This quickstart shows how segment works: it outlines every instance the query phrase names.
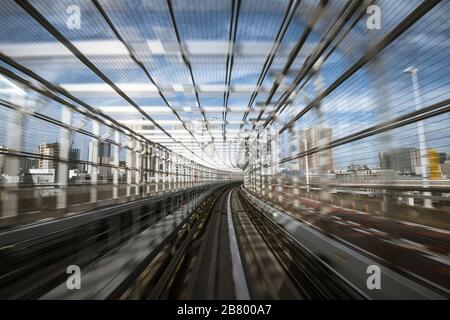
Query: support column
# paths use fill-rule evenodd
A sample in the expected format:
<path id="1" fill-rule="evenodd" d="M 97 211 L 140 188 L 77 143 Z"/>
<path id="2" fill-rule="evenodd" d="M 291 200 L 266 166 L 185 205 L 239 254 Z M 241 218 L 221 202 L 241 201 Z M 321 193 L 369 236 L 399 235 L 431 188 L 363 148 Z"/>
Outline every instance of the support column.
<path id="1" fill-rule="evenodd" d="M 299 197 L 300 197 L 299 180 L 299 174 L 300 172 L 298 164 L 298 160 L 290 160 L 291 182 L 291 196 L 293 200 L 292 204 L 294 208 L 298 208 L 300 204 Z M 297 150 L 298 141 L 297 138 L 297 133 L 295 123 L 290 126 L 288 131 L 289 135 L 290 145 L 290 156 L 295 157 Z M 291 119 L 295 113 L 295 109 L 292 104 L 289 107 L 290 115 Z"/>
<path id="2" fill-rule="evenodd" d="M 390 95 L 388 85 L 389 81 L 386 76 L 385 65 L 380 57 L 375 57 L 369 65 L 369 71 L 373 78 L 375 89 L 375 99 L 377 115 L 376 120 L 377 121 L 381 122 L 391 118 L 391 106 Z M 380 156 L 385 151 L 390 149 L 392 145 L 391 131 L 386 131 L 377 136 Z M 381 213 L 385 214 L 388 212 L 391 192 L 387 189 L 381 189 L 381 202 L 380 209 Z M 385 177 L 379 183 L 387 185 L 394 183 L 389 178 Z"/>
<path id="3" fill-rule="evenodd" d="M 115 130 L 114 133 L 114 142 L 116 143 L 114 146 L 114 151 L 113 158 L 114 156 L 113 163 L 114 167 L 113 172 L 113 198 L 116 199 L 119 197 L 119 165 L 120 145 L 119 147 L 120 141 L 120 135 L 119 131 Z"/>
<path id="4" fill-rule="evenodd" d="M 142 169 L 141 162 L 142 158 L 141 155 L 142 149 L 141 142 L 137 141 L 136 141 L 134 150 L 135 176 L 135 195 L 140 197 L 141 193 L 142 180 L 141 167 Z"/>
<path id="5" fill-rule="evenodd" d="M 60 142 L 59 159 L 55 159 L 55 163 L 57 160 L 57 167 L 55 171 L 57 174 L 57 182 L 59 190 L 58 191 L 57 202 L 56 209 L 62 209 L 67 208 L 67 196 L 69 165 L 69 159 L 70 137 L 71 133 L 70 129 L 64 127 L 60 127 Z M 63 106 L 62 111 L 62 122 L 67 125 L 71 126 L 71 110 Z"/>
<path id="6" fill-rule="evenodd" d="M 178 173 L 178 158 L 179 157 L 175 156 L 173 166 L 174 164 L 174 189 L 177 190 L 178 188 L 178 184 L 179 178 Z"/>
<path id="7" fill-rule="evenodd" d="M 149 146 L 147 142 L 145 145 L 146 151 L 145 157 L 146 161 L 145 167 L 146 183 L 146 192 L 147 196 L 149 194 L 151 189 L 150 188 L 152 174 L 151 173 L 151 162 L 152 158 L 151 157 L 151 153 L 152 151 L 150 146 Z"/>
<path id="8" fill-rule="evenodd" d="M 159 192 L 159 182 L 160 184 L 159 177 L 160 177 L 159 170 L 159 157 L 155 155 L 155 159 L 154 157 L 155 163 L 155 191 L 158 192 Z"/>
<path id="9" fill-rule="evenodd" d="M 161 158 L 162 176 L 162 191 L 165 191 L 166 189 L 166 155 L 164 151 Z"/>
<path id="10" fill-rule="evenodd" d="M 8 125 L 8 131 L 6 132 L 7 138 L 7 144 L 5 152 L 4 173 L 12 178 L 16 178 L 18 180 L 8 184 L 5 188 L 5 195 L 2 191 L 2 207 L 1 218 L 12 217 L 19 215 L 19 201 L 20 171 L 19 173 L 20 165 L 20 158 L 10 154 L 11 152 L 20 151 L 22 150 L 24 136 L 23 134 L 25 126 L 25 117 L 22 112 L 11 109 L 9 112 L 11 113 L 10 121 Z M 12 103 L 22 106 L 26 103 L 26 97 L 21 95 L 20 96 L 14 95 L 11 99 Z"/>
<path id="11" fill-rule="evenodd" d="M 155 148 L 156 147 L 152 146 L 150 154 L 150 161 L 151 177 L 151 181 L 150 179 L 151 185 L 151 189 L 153 193 L 157 191 L 157 186 L 156 188 L 157 183 L 156 178 L 156 153 Z"/>
<path id="12" fill-rule="evenodd" d="M 330 150 L 326 148 L 331 139 L 331 132 L 325 126 L 321 101 L 318 102 L 315 108 L 318 120 L 317 130 L 318 132 L 318 148 L 323 150 L 318 152 L 319 160 L 319 165 L 320 171 L 319 175 L 320 183 L 319 197 L 320 205 L 320 214 L 327 214 L 331 211 L 329 206 L 331 198 L 328 179 L 328 170 L 331 169 L 329 161 L 330 157 Z M 322 92 L 322 86 L 321 65 L 322 61 L 318 61 L 314 67 L 315 77 L 315 86 L 316 96 L 319 96 Z"/>
<path id="13" fill-rule="evenodd" d="M 134 168 L 133 167 L 133 151 L 129 149 L 126 149 L 126 161 L 127 183 L 126 196 L 129 197 L 131 196 L 132 178 Z M 134 144 L 132 138 L 128 138 L 127 145 L 129 147 L 134 148 Z"/>
<path id="14" fill-rule="evenodd" d="M 172 153 L 170 156 L 171 159 L 170 164 L 170 189 L 173 190 L 175 189 L 175 173 L 174 175 L 175 169 L 174 156 Z"/>
<path id="15" fill-rule="evenodd" d="M 181 167 L 182 175 L 182 188 L 184 189 L 186 186 L 186 172 L 185 159 L 182 159 Z"/>
<path id="16" fill-rule="evenodd" d="M 187 168 L 188 174 L 187 172 L 188 176 L 188 186 L 191 187 L 192 187 L 192 183 L 193 179 L 192 174 L 192 162 L 190 161 L 189 160 Z"/>
<path id="17" fill-rule="evenodd" d="M 98 172 L 98 151 L 99 143 L 98 139 L 100 132 L 98 121 L 92 120 L 92 131 L 95 137 L 94 137 L 89 145 L 89 159 L 88 159 L 90 163 L 88 167 L 89 167 L 88 171 L 90 175 L 91 184 L 90 191 L 90 202 L 93 203 L 97 202 L 97 194 Z"/>

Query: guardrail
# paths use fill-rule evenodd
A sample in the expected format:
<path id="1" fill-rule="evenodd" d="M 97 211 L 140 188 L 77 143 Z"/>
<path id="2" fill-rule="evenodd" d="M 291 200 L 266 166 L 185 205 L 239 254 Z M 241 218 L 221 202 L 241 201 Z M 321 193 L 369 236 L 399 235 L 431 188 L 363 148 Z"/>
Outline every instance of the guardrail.
<path id="1" fill-rule="evenodd" d="M 307 225 L 296 219 L 289 214 L 262 201 L 243 188 L 242 192 L 247 199 L 265 215 L 277 224 L 291 236 L 301 246 L 336 272 L 336 274 L 344 279 L 355 288 L 371 299 L 448 299 L 448 293 L 435 291 L 394 271 L 374 260 L 360 253 L 349 245 L 346 245 L 326 236 Z M 367 286 L 367 276 L 366 269 L 372 265 L 377 265 L 380 269 L 382 277 L 382 290 L 370 290 Z"/>
<path id="2" fill-rule="evenodd" d="M 6 299 L 29 298 L 38 298 L 63 282 L 67 279 L 66 268 L 70 265 L 76 265 L 83 269 L 99 261 L 110 253 L 125 245 L 132 238 L 147 231 L 152 227 L 158 227 L 158 233 L 150 235 L 163 239 L 180 223 L 179 218 L 187 216 L 200 206 L 206 195 L 226 184 L 226 182 L 206 185 L 168 194 L 157 196 L 74 216 L 6 231 L 0 233 L 0 259 L 5 262 L 0 266 L 2 277 L 0 281 L 0 297 Z"/>

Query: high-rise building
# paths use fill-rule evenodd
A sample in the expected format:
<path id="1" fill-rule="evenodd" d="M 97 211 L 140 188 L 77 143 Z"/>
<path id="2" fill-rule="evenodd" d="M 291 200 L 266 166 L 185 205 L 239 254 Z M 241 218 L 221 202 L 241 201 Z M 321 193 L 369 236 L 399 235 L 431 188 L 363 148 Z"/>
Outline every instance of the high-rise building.
<path id="1" fill-rule="evenodd" d="M 98 163 L 101 164 L 110 164 L 111 156 L 111 145 L 110 143 L 106 143 L 102 142 L 98 144 Z"/>
<path id="2" fill-rule="evenodd" d="M 443 164 L 441 164 L 442 175 L 443 175 L 445 179 L 450 179 L 450 160 L 445 160 Z"/>
<path id="3" fill-rule="evenodd" d="M 60 149 L 60 144 L 56 142 L 54 143 L 48 143 L 40 144 L 38 147 L 38 152 L 37 152 L 39 156 L 43 156 L 38 160 L 38 168 L 41 169 L 56 169 L 58 166 L 58 161 Z"/>
<path id="4" fill-rule="evenodd" d="M 74 148 L 71 147 L 69 150 L 69 170 L 80 169 L 80 163 L 79 165 L 80 155 L 80 149 Z"/>
<path id="5" fill-rule="evenodd" d="M 440 152 L 439 154 L 438 152 L 439 162 L 441 164 L 445 163 L 445 161 L 446 161 L 448 157 L 446 153 L 444 152 Z"/>
<path id="6" fill-rule="evenodd" d="M 379 153 L 380 167 L 383 169 L 391 169 L 400 174 L 405 175 L 422 175 L 421 159 L 419 150 L 412 148 L 396 148 L 385 151 Z"/>
<path id="7" fill-rule="evenodd" d="M 320 147 L 320 139 L 323 139 L 322 144 L 326 145 L 332 142 L 332 128 L 326 128 L 314 127 L 312 128 L 304 129 L 300 131 L 300 150 L 304 151 Z M 304 172 L 308 171 L 310 173 L 323 173 L 320 162 L 320 156 L 326 157 L 326 171 L 334 171 L 333 154 L 332 149 L 328 149 L 322 152 L 316 152 L 307 156 L 301 158 L 301 168 Z"/>
<path id="8" fill-rule="evenodd" d="M 111 167 L 102 165 L 110 165 L 111 161 L 111 144 L 103 142 L 95 143 L 92 140 L 89 144 L 88 155 L 88 161 L 93 163 L 97 163 L 98 167 L 98 175 L 101 177 L 105 177 L 109 176 L 111 172 Z M 95 167 L 91 165 L 87 165 L 87 172 L 92 175 L 93 173 L 92 171 Z M 97 150 L 95 150 L 95 146 L 97 146 Z M 97 154 L 97 157 L 94 155 Z"/>

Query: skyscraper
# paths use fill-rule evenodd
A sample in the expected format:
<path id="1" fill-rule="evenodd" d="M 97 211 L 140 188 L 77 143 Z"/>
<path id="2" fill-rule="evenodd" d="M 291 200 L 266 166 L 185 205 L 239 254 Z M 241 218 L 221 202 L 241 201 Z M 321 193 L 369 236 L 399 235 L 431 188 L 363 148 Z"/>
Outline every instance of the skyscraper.
<path id="1" fill-rule="evenodd" d="M 111 144 L 109 143 L 100 142 L 98 145 L 98 160 L 99 164 L 110 164 L 111 156 Z"/>
<path id="2" fill-rule="evenodd" d="M 80 149 L 74 148 L 71 147 L 69 150 L 69 170 L 78 169 L 80 169 L 80 163 L 79 165 L 80 155 Z"/>
<path id="3" fill-rule="evenodd" d="M 41 169 L 56 169 L 58 166 L 58 161 L 60 149 L 60 144 L 56 142 L 54 143 L 48 143 L 40 144 L 38 147 L 38 155 L 42 157 L 38 159 L 38 168 Z"/>
<path id="4" fill-rule="evenodd" d="M 111 167 L 102 165 L 109 165 L 111 162 L 111 144 L 103 142 L 95 143 L 92 140 L 89 144 L 88 155 L 88 161 L 94 163 L 98 164 L 98 171 L 99 176 L 104 177 L 110 176 L 111 171 Z M 93 173 L 92 171 L 95 167 L 91 165 L 87 165 L 87 172 L 92 175 Z M 97 150 L 94 149 L 97 145 Z"/>
<path id="5" fill-rule="evenodd" d="M 305 151 L 320 147 L 320 138 L 324 139 L 323 144 L 326 145 L 332 142 L 332 129 L 324 127 L 323 128 L 317 127 L 312 128 L 304 129 L 300 131 L 300 150 Z M 316 152 L 307 156 L 301 158 L 301 168 L 304 172 L 309 171 L 309 173 L 321 173 L 320 156 L 326 157 L 326 170 L 330 171 L 334 169 L 333 156 L 332 149 L 328 149 L 322 152 Z"/>
<path id="6" fill-rule="evenodd" d="M 396 148 L 385 151 L 379 153 L 380 165 L 381 169 L 391 169 L 400 174 L 407 175 L 421 175 L 422 173 L 420 153 L 418 149 L 412 148 Z"/>

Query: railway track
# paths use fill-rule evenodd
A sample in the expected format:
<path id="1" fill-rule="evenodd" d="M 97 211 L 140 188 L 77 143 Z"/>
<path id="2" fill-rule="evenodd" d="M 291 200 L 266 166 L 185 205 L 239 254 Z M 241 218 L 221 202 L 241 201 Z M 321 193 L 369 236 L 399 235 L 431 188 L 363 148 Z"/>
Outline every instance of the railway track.
<path id="1" fill-rule="evenodd" d="M 217 196 L 210 210 L 199 217 L 191 227 L 185 229 L 185 233 L 176 247 L 166 247 L 141 276 L 141 280 L 136 282 L 137 286 L 121 298 L 132 299 L 343 299 L 361 298 L 316 257 L 311 256 L 300 246 L 266 217 L 254 209 L 241 194 L 238 187 L 229 187 Z"/>
<path id="2" fill-rule="evenodd" d="M 187 271 L 178 275 L 174 286 L 170 294 L 170 298 L 185 299 L 236 299 L 232 274 L 231 252 L 229 246 L 230 240 L 228 235 L 227 214 L 227 201 L 228 193 L 232 189 L 228 189 L 219 196 L 202 227 L 197 238 L 191 244 L 188 258 L 183 266 L 182 270 Z"/>
<path id="3" fill-rule="evenodd" d="M 301 296 L 305 299 L 362 299 L 363 297 L 355 291 L 342 279 L 335 274 L 333 270 L 313 255 L 269 218 L 260 212 L 248 202 L 242 194 L 237 195 L 245 211 L 267 246 L 275 256 L 294 286 L 299 290 Z"/>
<path id="4" fill-rule="evenodd" d="M 237 195 L 238 191 L 234 191 L 235 196 L 232 204 L 238 237 L 239 244 L 242 251 L 243 263 L 245 267 L 245 275 L 248 281 L 251 285 L 249 286 L 250 296 L 254 299 L 303 299 L 307 297 L 289 273 L 289 269 L 279 261 L 277 255 L 267 243 L 259 229 L 243 206 Z"/>

